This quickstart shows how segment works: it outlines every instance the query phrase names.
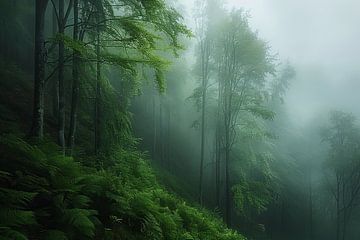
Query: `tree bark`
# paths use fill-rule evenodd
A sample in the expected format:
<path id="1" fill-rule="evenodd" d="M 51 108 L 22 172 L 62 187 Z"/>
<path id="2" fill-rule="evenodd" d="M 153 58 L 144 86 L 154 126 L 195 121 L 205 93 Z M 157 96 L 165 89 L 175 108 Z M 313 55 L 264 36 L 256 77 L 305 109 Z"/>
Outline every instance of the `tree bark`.
<path id="1" fill-rule="evenodd" d="M 225 103 L 224 110 L 224 114 L 225 148 L 225 208 L 226 222 L 228 227 L 232 226 L 231 225 L 231 207 L 230 180 L 230 172 L 229 168 L 230 156 L 230 150 L 231 146 L 230 139 L 230 130 L 231 132 L 230 125 L 231 119 L 232 117 L 231 112 L 231 108 L 232 104 L 230 96 L 231 96 L 231 90 L 229 81 L 225 81 L 224 86 L 224 105 Z"/>
<path id="2" fill-rule="evenodd" d="M 229 165 L 230 157 L 230 151 L 229 140 L 230 142 L 229 136 L 229 132 L 230 131 L 226 130 L 225 135 L 226 140 L 225 150 L 225 202 L 226 220 L 227 226 L 230 227 L 231 225 L 231 207 L 230 181 Z"/>
<path id="3" fill-rule="evenodd" d="M 220 131 L 219 126 L 217 126 L 216 133 L 216 150 L 215 169 L 215 179 L 216 197 L 215 195 L 216 201 L 216 205 L 219 209 L 220 205 L 220 176 L 221 178 L 220 171 L 220 164 L 221 158 L 220 151 L 221 147 L 220 140 Z"/>
<path id="4" fill-rule="evenodd" d="M 222 155 L 221 146 L 221 113 L 222 85 L 220 79 L 218 82 L 218 92 L 217 113 L 217 117 L 216 136 L 216 184 L 216 203 L 218 208 L 220 208 L 220 192 L 221 172 L 221 153 Z M 219 76 L 220 74 L 220 66 L 219 68 Z"/>
<path id="5" fill-rule="evenodd" d="M 201 143 L 200 162 L 199 182 L 199 204 L 202 205 L 203 205 L 203 176 L 204 160 L 205 140 L 205 116 L 206 110 L 205 112 L 206 102 L 206 81 L 205 76 L 203 76 L 202 85 L 203 90 L 202 91 L 202 107 L 201 112 L 202 110 L 201 117 Z"/>
<path id="6" fill-rule="evenodd" d="M 59 56 L 58 57 L 58 83 L 59 101 L 58 124 L 58 142 L 64 154 L 65 152 L 65 95 L 64 72 L 64 43 L 61 39 L 59 42 L 58 51 Z M 64 36 L 65 24 L 64 1 L 65 0 L 59 0 L 58 8 L 59 24 L 59 29 L 58 33 L 62 38 Z"/>
<path id="7" fill-rule="evenodd" d="M 336 240 L 339 240 L 340 238 L 340 180 L 338 175 L 337 174 L 337 179 L 336 196 Z"/>
<path id="8" fill-rule="evenodd" d="M 209 41 L 206 36 L 205 38 L 200 41 L 201 55 L 201 67 L 202 89 L 202 94 L 201 99 L 202 97 L 201 108 L 201 141 L 200 158 L 199 191 L 199 201 L 200 205 L 203 205 L 203 175 L 205 147 L 206 114 L 206 101 L 208 82 L 209 69 L 210 51 L 210 45 Z"/>
<path id="9" fill-rule="evenodd" d="M 58 82 L 58 78 L 57 80 L 55 76 L 52 80 L 53 81 L 52 88 L 52 97 L 51 95 L 52 101 L 52 113 L 54 118 L 58 119 L 59 107 L 59 96 L 58 87 L 59 89 Z M 58 24 L 56 8 L 54 6 L 52 13 L 52 34 L 55 36 L 58 31 Z"/>
<path id="10" fill-rule="evenodd" d="M 157 138 L 157 132 L 156 115 L 156 100 L 155 95 L 156 97 L 155 93 L 156 94 L 154 90 L 153 100 L 152 98 L 153 102 L 152 100 L 153 108 L 153 146 L 152 151 L 153 155 L 153 159 L 155 159 L 156 154 Z"/>
<path id="11" fill-rule="evenodd" d="M 342 184 L 342 202 L 343 208 L 342 206 L 343 215 L 342 232 L 342 240 L 345 240 L 346 232 L 346 224 L 347 220 L 346 217 L 347 213 L 346 198 L 346 188 L 345 181 L 343 181 Z"/>
<path id="12" fill-rule="evenodd" d="M 99 154 L 100 146 L 101 142 L 100 135 L 100 104 L 101 98 L 100 100 L 101 88 L 100 84 L 101 79 L 101 75 L 100 50 L 100 25 L 99 27 L 100 21 L 100 17 L 98 12 L 96 15 L 96 25 L 97 23 L 96 32 L 97 36 L 96 43 L 96 54 L 97 58 L 96 69 L 96 83 L 95 104 L 95 155 Z"/>
<path id="13" fill-rule="evenodd" d="M 309 239 L 312 240 L 313 238 L 313 195 L 312 178 L 312 171 L 310 167 L 309 172 L 309 223 L 310 227 L 309 232 Z"/>
<path id="14" fill-rule="evenodd" d="M 34 63 L 34 96 L 32 124 L 30 136 L 41 139 L 43 138 L 44 120 L 44 93 L 45 71 L 46 60 L 45 37 L 44 33 L 45 19 L 45 12 L 48 4 L 48 0 L 37 0 L 35 5 L 35 40 Z"/>
<path id="15" fill-rule="evenodd" d="M 170 173 L 172 168 L 171 163 L 171 111 L 169 106 L 167 109 L 167 145 L 166 143 L 167 150 L 166 148 L 167 156 L 167 168 Z"/>
<path id="16" fill-rule="evenodd" d="M 159 122 L 160 140 L 160 162 L 163 167 L 165 166 L 164 161 L 164 137 L 163 120 L 163 98 L 160 92 L 159 101 Z"/>
<path id="17" fill-rule="evenodd" d="M 75 144 L 75 136 L 77 120 L 77 109 L 79 98 L 79 90 L 80 86 L 79 79 L 79 52 L 75 50 L 74 50 L 73 54 L 72 83 L 72 94 L 71 107 L 70 118 L 68 142 L 69 154 L 72 155 Z M 78 0 L 74 0 L 73 4 L 74 17 L 73 40 L 78 42 L 79 38 L 79 29 L 78 20 L 79 8 L 79 4 Z"/>

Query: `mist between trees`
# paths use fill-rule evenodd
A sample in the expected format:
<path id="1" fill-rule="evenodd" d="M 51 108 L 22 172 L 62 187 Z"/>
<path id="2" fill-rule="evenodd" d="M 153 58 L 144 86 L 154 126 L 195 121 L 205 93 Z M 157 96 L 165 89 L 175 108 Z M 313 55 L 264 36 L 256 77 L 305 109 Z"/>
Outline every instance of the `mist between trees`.
<path id="1" fill-rule="evenodd" d="M 360 164 L 360 129 L 353 106 L 341 108 L 329 106 L 320 108 L 305 121 L 298 120 L 294 109 L 307 108 L 308 99 L 298 99 L 295 107 L 293 95 L 301 88 L 310 89 L 320 83 L 309 84 L 310 80 L 319 77 L 318 72 L 303 65 L 282 58 L 251 22 L 251 13 L 244 8 L 230 8 L 220 0 L 197 0 L 190 6 L 175 0 L 60 0 L 14 1 L 0 0 L 0 67 L 2 96 L 0 102 L 1 158 L 0 181 L 0 239 L 230 239 L 353 240 L 359 238 Z M 329 82 L 323 81 L 324 90 Z"/>

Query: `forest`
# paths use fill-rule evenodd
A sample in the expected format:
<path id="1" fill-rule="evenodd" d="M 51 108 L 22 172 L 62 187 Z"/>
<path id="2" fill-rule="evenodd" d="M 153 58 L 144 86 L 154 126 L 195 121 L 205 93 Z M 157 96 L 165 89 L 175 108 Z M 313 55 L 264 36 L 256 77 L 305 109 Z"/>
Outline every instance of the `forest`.
<path id="1" fill-rule="evenodd" d="M 352 240 L 360 239 L 360 110 L 358 106 L 360 83 L 360 31 L 358 27 L 360 3 L 355 0 L 311 1 L 259 0 L 0 0 L 0 240 Z"/>

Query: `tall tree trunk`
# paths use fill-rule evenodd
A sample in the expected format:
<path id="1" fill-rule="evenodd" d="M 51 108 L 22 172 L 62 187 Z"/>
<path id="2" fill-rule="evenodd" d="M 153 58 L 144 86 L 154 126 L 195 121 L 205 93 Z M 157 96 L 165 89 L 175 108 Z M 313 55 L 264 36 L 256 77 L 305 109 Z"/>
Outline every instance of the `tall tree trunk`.
<path id="1" fill-rule="evenodd" d="M 164 167 L 164 137 L 163 120 L 163 99 L 161 94 L 160 93 L 159 99 L 160 103 L 159 104 L 159 122 L 160 140 L 160 161 L 162 166 Z"/>
<path id="2" fill-rule="evenodd" d="M 58 79 L 57 80 L 55 76 L 52 80 L 53 81 L 52 88 L 52 97 L 51 95 L 52 101 L 52 114 L 54 118 L 58 119 L 59 108 L 59 104 Z M 56 8 L 54 6 L 52 13 L 52 33 L 54 37 L 58 31 L 58 24 Z"/>
<path id="3" fill-rule="evenodd" d="M 346 217 L 347 213 L 347 209 L 345 207 L 343 210 L 343 222 L 342 226 L 343 224 L 342 231 L 342 240 L 345 240 L 346 238 L 346 233 L 347 221 Z"/>
<path id="4" fill-rule="evenodd" d="M 224 121 L 225 143 L 225 178 L 225 208 L 226 222 L 228 227 L 232 226 L 231 225 L 231 204 L 230 181 L 230 171 L 229 167 L 230 161 L 230 150 L 231 146 L 230 139 L 230 130 L 231 132 L 230 125 L 232 116 L 231 113 L 231 108 L 232 104 L 231 99 L 231 90 L 229 81 L 225 81 L 224 86 Z"/>
<path id="5" fill-rule="evenodd" d="M 230 144 L 229 131 L 228 127 L 226 127 L 225 138 L 226 138 L 225 141 L 225 202 L 226 220 L 227 226 L 230 227 L 231 225 L 231 205 L 230 182 L 229 164 L 230 158 Z"/>
<path id="6" fill-rule="evenodd" d="M 217 207 L 220 208 L 220 193 L 221 173 L 221 158 L 222 154 L 221 137 L 221 113 L 222 89 L 222 85 L 220 80 L 218 80 L 218 91 L 217 112 L 217 116 L 216 137 L 216 188 L 216 199 Z M 220 75 L 221 69 L 219 66 L 218 73 L 220 77 Z"/>
<path id="7" fill-rule="evenodd" d="M 62 40 L 59 42 L 59 46 L 58 67 L 58 80 L 59 102 L 58 125 L 58 142 L 64 154 L 65 152 L 65 95 L 64 72 L 64 43 Z M 65 28 L 65 21 L 64 4 L 64 0 L 59 0 L 58 8 L 59 26 L 59 31 L 58 31 L 61 37 L 63 37 Z"/>
<path id="8" fill-rule="evenodd" d="M 156 115 L 156 95 L 154 91 L 153 98 L 153 102 L 152 100 L 153 106 L 153 146 L 152 151 L 153 155 L 153 159 L 155 159 L 156 154 L 157 138 L 157 132 Z"/>
<path id="9" fill-rule="evenodd" d="M 79 62 L 80 61 L 79 56 L 79 52 L 75 50 L 74 50 L 73 54 L 72 83 L 72 94 L 71 107 L 70 118 L 68 142 L 69 154 L 72 155 L 74 146 L 75 144 L 75 136 L 77 120 L 77 109 L 79 98 Z M 73 10 L 74 14 L 74 19 L 73 38 L 74 42 L 79 40 L 79 27 L 78 20 L 79 8 L 79 4 L 78 0 L 74 0 L 73 4 L 74 4 Z"/>
<path id="10" fill-rule="evenodd" d="M 205 140 L 205 116 L 206 110 L 205 112 L 206 102 L 206 84 L 205 73 L 203 73 L 202 88 L 203 88 L 202 93 L 202 100 L 201 119 L 201 143 L 200 162 L 199 182 L 199 204 L 202 205 L 203 205 L 203 176 L 204 160 Z"/>
<path id="11" fill-rule="evenodd" d="M 48 4 L 48 0 L 36 0 L 35 13 L 35 40 L 34 63 L 34 97 L 33 110 L 32 125 L 30 135 L 37 138 L 41 139 L 43 138 L 44 120 L 44 93 L 45 71 L 46 58 L 45 39 L 44 31 L 45 21 L 45 12 Z"/>
<path id="12" fill-rule="evenodd" d="M 310 167 L 309 172 L 309 226 L 310 224 L 309 233 L 309 239 L 312 240 L 313 238 L 313 201 L 312 178 L 312 171 Z"/>
<path id="13" fill-rule="evenodd" d="M 343 207 L 342 205 L 343 216 L 342 231 L 342 240 L 345 240 L 346 232 L 346 224 L 347 220 L 346 217 L 347 213 L 346 198 L 346 185 L 345 181 L 343 181 L 342 186 L 342 199 L 343 205 L 342 203 Z"/>
<path id="14" fill-rule="evenodd" d="M 95 105 L 95 154 L 99 153 L 101 141 L 100 136 L 100 104 L 101 98 L 100 100 L 101 91 L 100 80 L 101 82 L 101 77 L 100 48 L 100 25 L 99 27 L 100 21 L 100 17 L 98 12 L 96 15 L 97 20 L 96 23 L 97 25 L 96 30 L 97 34 L 96 45 L 96 53 L 97 57 L 96 70 L 96 84 Z"/>
<path id="15" fill-rule="evenodd" d="M 171 139 L 171 111 L 169 107 L 168 106 L 167 115 L 167 145 L 166 143 L 167 149 L 166 148 L 167 155 L 167 169 L 171 172 Z"/>
<path id="16" fill-rule="evenodd" d="M 203 175 L 205 147 L 205 143 L 206 109 L 206 101 L 207 89 L 209 69 L 210 51 L 210 44 L 207 38 L 206 38 L 202 40 L 201 40 L 200 44 L 201 52 L 201 66 L 202 88 L 202 94 L 201 99 L 202 97 L 201 110 L 201 139 L 200 160 L 200 164 L 199 185 L 199 202 L 201 206 L 203 203 Z"/>
<path id="17" fill-rule="evenodd" d="M 220 166 L 221 156 L 220 152 L 221 147 L 220 138 L 220 131 L 219 126 L 217 126 L 216 133 L 216 150 L 215 169 L 215 179 L 216 197 L 215 195 L 216 201 L 216 205 L 219 209 L 220 205 L 220 176 L 221 178 L 220 171 Z"/>
<path id="18" fill-rule="evenodd" d="M 336 178 L 337 178 L 336 196 L 336 240 L 340 240 L 340 212 L 341 214 L 340 207 L 340 178 L 337 174 Z"/>

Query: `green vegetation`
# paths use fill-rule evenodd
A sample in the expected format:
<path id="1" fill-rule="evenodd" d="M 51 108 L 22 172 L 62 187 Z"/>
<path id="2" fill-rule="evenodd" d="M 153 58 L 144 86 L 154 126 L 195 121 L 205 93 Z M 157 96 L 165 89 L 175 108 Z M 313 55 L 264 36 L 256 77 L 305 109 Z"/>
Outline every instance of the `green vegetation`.
<path id="1" fill-rule="evenodd" d="M 197 209 L 188 205 L 184 200 L 168 192 L 156 182 L 156 178 L 144 156 L 136 151 L 115 150 L 102 158 L 113 165 L 109 168 L 100 170 L 83 166 L 69 157 L 63 157 L 57 145 L 50 143 L 44 143 L 36 145 L 31 145 L 12 135 L 5 135 L 0 138 L 1 184 L 1 204 L 0 223 L 1 239 L 130 239 L 177 239 L 181 240 L 202 239 L 209 239 L 240 240 L 245 238 L 233 231 L 226 229 L 220 219 L 207 211 Z"/>
<path id="2" fill-rule="evenodd" d="M 187 1 L 187 7 L 179 0 L 0 0 L 0 240 L 273 240 L 359 240 L 360 202 L 360 131 L 356 113 L 330 110 L 342 105 L 335 103 L 324 109 L 301 105 L 323 98 L 320 92 L 329 88 L 328 78 L 316 86 L 317 70 L 304 75 L 307 64 L 286 60 L 254 26 L 254 22 L 246 9 L 229 7 L 224 1 L 212 0 Z M 296 100 L 296 90 L 306 89 L 305 98 Z M 229 1 L 245 4 L 252 4 L 256 1 Z M 334 89 L 341 85 L 334 80 Z"/>

